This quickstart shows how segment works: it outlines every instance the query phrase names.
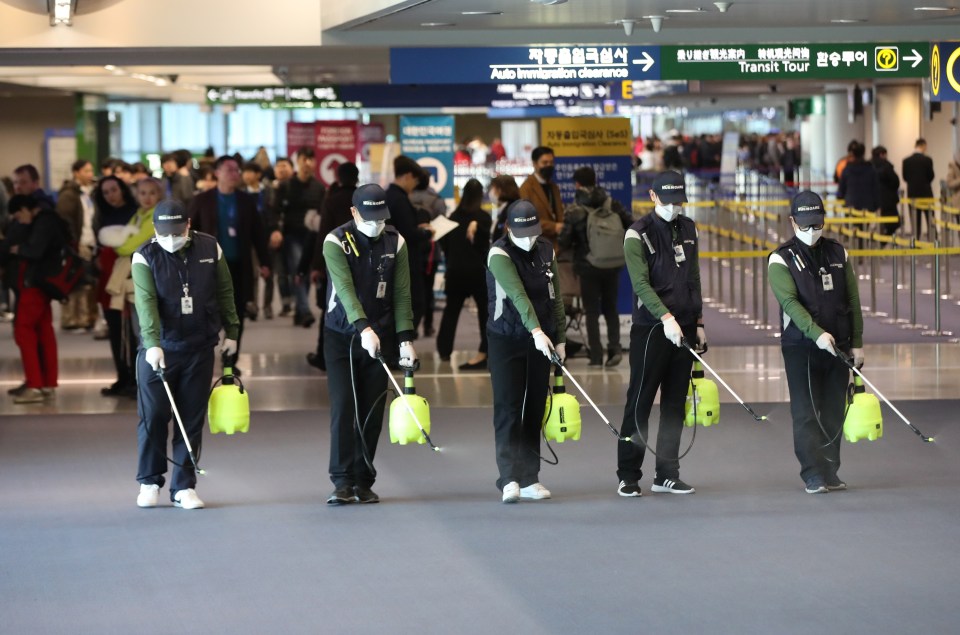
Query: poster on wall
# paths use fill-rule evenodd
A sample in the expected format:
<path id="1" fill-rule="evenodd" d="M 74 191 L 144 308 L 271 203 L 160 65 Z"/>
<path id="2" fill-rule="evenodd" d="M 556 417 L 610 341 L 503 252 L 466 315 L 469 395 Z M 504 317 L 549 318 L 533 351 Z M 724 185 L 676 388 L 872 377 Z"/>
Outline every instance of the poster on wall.
<path id="1" fill-rule="evenodd" d="M 595 170 L 598 186 L 603 187 L 614 200 L 618 201 L 629 211 L 632 207 L 632 171 L 633 167 L 632 150 L 633 138 L 629 119 L 623 118 L 543 118 L 541 122 L 541 144 L 552 148 L 555 153 L 555 181 L 559 186 L 564 204 L 569 205 L 574 199 L 573 173 L 581 166 L 590 166 Z M 618 313 L 631 313 L 632 288 L 625 268 L 620 279 L 618 299 Z"/>
<path id="2" fill-rule="evenodd" d="M 45 162 L 44 177 L 44 189 L 49 192 L 56 192 L 64 182 L 73 178 L 71 168 L 77 157 L 77 141 L 75 129 L 46 129 L 44 135 L 44 158 Z"/>
<path id="3" fill-rule="evenodd" d="M 443 199 L 451 199 L 454 195 L 453 185 L 454 131 L 454 116 L 400 116 L 400 148 L 402 153 L 416 160 L 430 175 L 430 185 Z"/>
<path id="4" fill-rule="evenodd" d="M 360 124 L 358 130 L 358 145 L 357 152 L 361 162 L 366 162 L 370 161 L 370 148 L 372 144 L 384 143 L 386 139 L 385 129 L 383 123 L 372 123 L 368 124 Z"/>
<path id="5" fill-rule="evenodd" d="M 315 123 L 291 122 L 286 123 L 286 136 L 287 156 L 294 160 L 294 156 L 299 149 L 303 147 L 309 147 L 314 148 L 315 144 Z"/>
<path id="6" fill-rule="evenodd" d="M 356 121 L 317 121 L 315 124 L 316 176 L 327 188 L 337 181 L 337 170 L 340 164 L 357 161 L 358 130 Z"/>

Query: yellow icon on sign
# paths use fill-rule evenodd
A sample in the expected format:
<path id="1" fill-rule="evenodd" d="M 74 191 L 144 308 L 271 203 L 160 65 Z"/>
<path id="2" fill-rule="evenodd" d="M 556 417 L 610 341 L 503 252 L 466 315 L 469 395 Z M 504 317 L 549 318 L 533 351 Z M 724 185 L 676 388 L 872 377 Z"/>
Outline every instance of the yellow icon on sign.
<path id="1" fill-rule="evenodd" d="M 878 71 L 894 71 L 898 70 L 899 57 L 898 52 L 898 47 L 894 46 L 878 46 L 875 50 L 875 69 Z"/>
<path id="2" fill-rule="evenodd" d="M 933 95 L 938 97 L 940 90 L 940 54 L 938 45 L 934 43 L 931 56 L 931 86 Z"/>
<path id="3" fill-rule="evenodd" d="M 958 73 L 954 72 L 954 67 L 960 56 L 960 46 L 957 46 L 950 55 L 947 61 L 945 69 L 947 79 L 951 87 L 958 93 L 960 93 L 960 80 L 958 80 Z"/>

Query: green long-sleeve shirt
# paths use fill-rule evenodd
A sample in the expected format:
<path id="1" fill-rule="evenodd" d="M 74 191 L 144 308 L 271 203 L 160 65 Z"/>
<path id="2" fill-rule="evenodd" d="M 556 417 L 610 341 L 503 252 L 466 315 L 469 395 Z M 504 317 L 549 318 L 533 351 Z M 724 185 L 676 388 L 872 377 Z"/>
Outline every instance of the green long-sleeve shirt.
<path id="1" fill-rule="evenodd" d="M 658 319 L 662 319 L 670 310 L 656 293 L 650 280 L 650 273 L 643 241 L 636 231 L 628 230 L 624 242 L 625 259 L 633 290 L 644 307 L 648 309 L 652 315 Z M 701 284 L 699 257 L 690 259 L 689 267 L 689 280 L 694 282 L 699 289 Z M 674 224 L 672 230 L 674 240 L 678 240 L 678 232 Z M 697 317 L 699 321 L 702 317 L 702 313 Z"/>
<path id="2" fill-rule="evenodd" d="M 815 341 L 825 332 L 815 321 L 801 301 L 792 275 L 787 264 L 778 254 L 774 253 L 768 259 L 768 276 L 770 285 L 783 311 L 805 336 Z M 848 303 L 851 311 L 852 325 L 851 348 L 861 348 L 863 344 L 863 320 L 856 273 L 848 257 L 844 264 L 844 273 L 846 284 Z M 816 254 L 819 245 L 812 248 Z"/>
<path id="3" fill-rule="evenodd" d="M 497 282 L 511 301 L 518 312 L 524 327 L 531 332 L 541 327 L 534 308 L 524 287 L 515 265 L 509 255 L 496 248 L 490 251 L 488 258 L 488 267 Z M 557 335 L 557 343 L 565 343 L 565 312 L 560 289 L 558 266 L 555 256 L 550 265 L 552 275 L 551 282 L 554 288 L 554 304 L 553 308 Z"/>
<path id="4" fill-rule="evenodd" d="M 160 346 L 161 326 L 157 300 L 157 292 L 153 274 L 146 262 L 138 253 L 133 258 L 131 273 L 135 289 L 135 303 L 141 331 L 141 336 L 144 349 Z M 227 264 L 218 245 L 218 257 L 216 269 L 216 298 L 226 339 L 237 339 L 239 332 L 239 318 L 236 311 L 232 280 Z M 190 242 L 183 249 L 190 249 Z"/>
<path id="5" fill-rule="evenodd" d="M 357 293 L 352 274 L 344 249 L 337 238 L 332 233 L 327 235 L 323 245 L 323 254 L 329 276 L 334 285 L 338 299 L 346 313 L 348 319 L 360 333 L 370 324 Z M 407 341 L 412 338 L 414 328 L 410 284 L 410 272 L 408 251 L 406 243 L 401 235 L 394 268 L 393 283 L 393 308 L 396 333 L 400 336 L 401 341 Z"/>
<path id="6" fill-rule="evenodd" d="M 133 226 L 138 228 L 138 232 L 131 236 L 121 245 L 115 249 L 118 256 L 130 256 L 142 245 L 147 242 L 154 236 L 155 232 L 153 221 L 153 208 L 146 210 L 142 209 L 138 210 L 128 223 L 128 226 Z"/>

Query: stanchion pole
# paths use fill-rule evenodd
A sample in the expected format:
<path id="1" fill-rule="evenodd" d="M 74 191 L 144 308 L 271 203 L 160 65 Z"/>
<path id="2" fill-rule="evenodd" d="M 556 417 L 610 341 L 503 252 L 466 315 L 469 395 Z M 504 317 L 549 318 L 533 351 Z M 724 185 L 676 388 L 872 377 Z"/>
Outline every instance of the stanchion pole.
<path id="1" fill-rule="evenodd" d="M 908 330 L 928 328 L 926 326 L 917 324 L 917 278 L 916 274 L 917 256 L 911 252 L 910 261 L 910 317 L 909 322 L 900 327 Z M 911 238 L 910 249 L 912 250 L 916 249 L 916 238 Z"/>
<path id="2" fill-rule="evenodd" d="M 950 331 L 944 331 L 941 329 L 940 284 L 940 266 L 939 259 L 940 255 L 939 250 L 940 244 L 938 239 L 934 241 L 934 247 L 936 251 L 933 257 L 934 259 L 934 329 L 922 331 L 921 335 L 937 337 L 944 336 L 949 337 L 954 334 Z"/>
<path id="3" fill-rule="evenodd" d="M 894 252 L 892 255 L 892 305 L 892 313 L 890 318 L 882 320 L 883 323 L 892 324 L 896 324 L 900 322 L 899 317 L 898 289 L 899 267 L 899 259 Z"/>

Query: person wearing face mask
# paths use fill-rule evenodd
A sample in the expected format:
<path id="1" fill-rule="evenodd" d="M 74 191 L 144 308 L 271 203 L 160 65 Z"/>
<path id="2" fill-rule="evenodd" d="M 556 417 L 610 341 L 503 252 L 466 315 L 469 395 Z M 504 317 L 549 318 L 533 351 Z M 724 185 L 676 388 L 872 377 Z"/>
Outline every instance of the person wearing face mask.
<path id="1" fill-rule="evenodd" d="M 558 268 L 552 243 L 544 237 L 536 209 L 530 201 L 519 199 L 507 207 L 506 234 L 491 246 L 487 260 L 488 317 L 487 323 L 488 361 L 494 396 L 494 422 L 496 457 L 499 474 L 496 484 L 501 491 L 503 503 L 514 503 L 521 499 L 549 499 L 552 493 L 539 481 L 540 457 L 540 434 L 546 401 L 552 356 L 566 357 L 564 328 L 565 316 L 560 291 Z"/>
<path id="2" fill-rule="evenodd" d="M 531 156 L 533 163 L 534 171 L 523 183 L 520 187 L 520 197 L 533 204 L 537 212 L 544 237 L 552 242 L 556 248 L 558 238 L 563 227 L 564 211 L 559 187 L 553 180 L 555 169 L 555 158 L 553 149 L 546 146 L 539 146 L 533 150 Z"/>
<path id="3" fill-rule="evenodd" d="M 331 432 L 329 473 L 335 489 L 325 502 L 333 506 L 351 503 L 378 503 L 380 498 L 371 490 L 376 478 L 373 463 L 382 427 L 385 402 L 381 397 L 387 388 L 387 378 L 378 356 L 392 363 L 398 350 L 400 368 L 415 368 L 418 358 L 412 344 L 414 334 L 408 244 L 396 229 L 386 224 L 391 215 L 384 190 L 374 183 L 356 188 L 352 197 L 352 220 L 334 229 L 323 238 L 323 258 L 327 273 L 324 351 L 330 400 Z"/>
<path id="4" fill-rule="evenodd" d="M 795 453 L 799 461 L 806 492 L 812 494 L 845 489 L 847 485 L 836 475 L 840 464 L 839 453 L 849 374 L 848 367 L 837 357 L 838 351 L 851 358 L 859 368 L 864 364 L 863 323 L 856 273 L 845 249 L 838 241 L 822 237 L 825 215 L 822 199 L 814 192 L 804 191 L 792 198 L 790 220 L 795 236 L 778 247 L 768 258 L 769 282 L 781 307 L 781 347 L 789 387 Z"/>
<path id="5" fill-rule="evenodd" d="M 689 384 L 693 358 L 683 345 L 683 339 L 700 352 L 705 352 L 707 343 L 703 320 L 697 224 L 679 212 L 686 201 L 684 176 L 669 169 L 661 173 L 654 180 L 650 195 L 656 210 L 631 225 L 624 238 L 624 254 L 634 294 L 630 350 L 630 377 L 621 433 L 623 437 L 640 435 L 645 442 L 640 444 L 622 440 L 618 444 L 618 495 L 625 497 L 638 497 L 642 495 L 639 484 L 648 435 L 648 420 L 656 393 L 660 390 L 660 418 L 656 446 L 656 473 L 651 490 L 658 493 L 691 494 L 696 490 L 680 479 L 678 458 L 686 395 Z"/>
<path id="6" fill-rule="evenodd" d="M 224 329 L 224 339 L 219 352 L 226 356 L 236 355 L 239 324 L 230 272 L 223 250 L 212 236 L 191 230 L 188 212 L 181 202 L 169 198 L 156 205 L 153 216 L 156 237 L 136 250 L 132 259 L 132 274 L 141 341 L 137 357 L 138 409 L 140 417 L 138 432 L 139 462 L 137 480 L 141 483 L 136 505 L 146 508 L 157 506 L 167 467 L 166 444 L 172 413 L 169 400 L 157 371 L 163 369 L 192 448 L 199 456 L 203 422 L 207 414 L 208 394 L 214 367 L 214 350 Z M 171 461 L 174 465 L 169 496 L 174 505 L 186 509 L 200 509 L 205 505 L 195 492 L 196 475 L 179 428 L 174 423 Z"/>

